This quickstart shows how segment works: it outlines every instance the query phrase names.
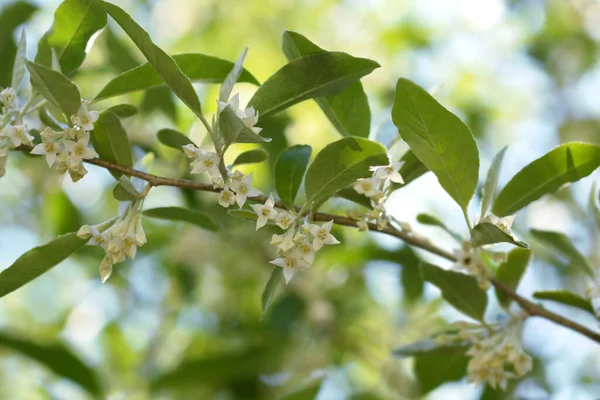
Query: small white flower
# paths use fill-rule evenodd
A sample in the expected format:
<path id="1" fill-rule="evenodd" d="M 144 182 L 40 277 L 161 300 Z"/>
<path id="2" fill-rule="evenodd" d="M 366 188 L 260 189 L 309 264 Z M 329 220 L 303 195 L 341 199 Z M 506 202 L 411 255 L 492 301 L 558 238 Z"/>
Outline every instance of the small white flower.
<path id="1" fill-rule="evenodd" d="M 304 260 L 298 252 L 294 251 L 290 251 L 285 254 L 284 257 L 278 258 L 270 262 L 270 263 L 283 268 L 283 274 L 287 285 L 293 277 L 296 271 L 308 268 L 310 268 L 310 264 Z"/>
<path id="2" fill-rule="evenodd" d="M 353 187 L 356 192 L 360 194 L 364 194 L 365 196 L 370 197 L 377 193 L 377 181 L 371 178 L 367 179 L 360 179 L 355 183 Z"/>
<path id="3" fill-rule="evenodd" d="M 282 251 L 286 252 L 295 247 L 296 243 L 294 241 L 294 237 L 295 239 L 296 232 L 294 228 L 292 228 L 287 231 L 282 237 L 281 243 L 278 244 L 278 249 Z"/>
<path id="4" fill-rule="evenodd" d="M 42 143 L 38 144 L 32 149 L 31 154 L 40 155 L 45 155 L 45 157 L 49 167 L 52 167 L 62 149 L 61 148 L 60 143 L 51 138 L 54 132 L 50 128 L 46 128 L 41 135 L 42 139 Z"/>
<path id="5" fill-rule="evenodd" d="M 92 159 L 100 156 L 93 149 L 88 147 L 89 140 L 89 136 L 86 135 L 79 138 L 76 142 L 71 140 L 64 140 L 63 143 L 65 147 L 69 152 L 69 156 L 70 168 L 73 168 L 82 163 L 83 159 Z"/>
<path id="6" fill-rule="evenodd" d="M 76 125 L 85 131 L 92 131 L 94 128 L 93 123 L 96 122 L 99 116 L 99 111 L 89 111 L 85 102 L 82 103 L 75 117 Z"/>
<path id="7" fill-rule="evenodd" d="M 194 174 L 201 174 L 207 172 L 211 177 L 216 178 L 220 176 L 219 167 L 218 169 L 220 159 L 216 153 L 197 149 L 196 151 L 195 160 L 191 164 L 192 168 L 191 173 Z"/>
<path id="8" fill-rule="evenodd" d="M 235 203 L 235 194 L 226 187 L 219 194 L 218 199 L 218 203 L 223 207 L 227 208 Z"/>
<path id="9" fill-rule="evenodd" d="M 16 148 L 22 145 L 31 146 L 32 144 L 33 137 L 28 134 L 27 127 L 24 125 L 15 125 L 7 127 L 6 132 L 6 136 L 11 139 L 14 147 Z"/>
<path id="10" fill-rule="evenodd" d="M 101 281 L 101 283 L 105 283 L 111 275 L 112 274 L 113 266 L 113 260 L 109 257 L 111 256 L 105 256 L 102 261 L 99 267 L 99 273 Z"/>
<path id="11" fill-rule="evenodd" d="M 295 219 L 293 215 L 288 212 L 284 211 L 278 213 L 276 218 L 275 221 L 278 226 L 283 229 L 286 230 L 293 224 Z"/>
<path id="12" fill-rule="evenodd" d="M 240 180 L 236 179 L 232 179 L 230 186 L 232 190 L 236 193 L 236 202 L 240 208 L 245 204 L 247 197 L 253 197 L 257 196 L 262 193 L 256 189 L 252 185 L 252 178 L 253 180 L 252 173 L 245 176 Z"/>
<path id="13" fill-rule="evenodd" d="M 266 201 L 264 205 L 251 205 L 251 207 L 254 211 L 258 217 L 257 221 L 256 230 L 262 227 L 266 224 L 268 220 L 273 219 L 277 216 L 277 212 L 274 208 L 274 199 L 272 193 Z"/>
<path id="14" fill-rule="evenodd" d="M 463 269 L 472 273 L 476 271 L 478 262 L 480 262 L 479 256 L 477 255 L 476 251 L 471 248 L 465 248 L 466 246 L 461 249 L 455 249 L 454 254 L 458 260 L 452 265 L 452 269 L 463 270 Z"/>
<path id="15" fill-rule="evenodd" d="M 243 111 L 237 109 L 236 114 L 241 120 L 244 125 L 245 126 L 253 131 L 254 133 L 259 134 L 263 129 L 255 126 L 258 122 L 259 117 L 257 112 L 252 106 Z"/>
<path id="16" fill-rule="evenodd" d="M 16 100 L 17 96 L 15 91 L 13 88 L 9 87 L 7 88 L 6 88 L 0 92 L 0 100 L 2 103 L 5 109 L 9 110 L 12 109 L 16 107 Z"/>
<path id="17" fill-rule="evenodd" d="M 379 180 L 390 181 L 397 183 L 404 183 L 403 179 L 399 172 L 399 170 L 405 162 L 395 162 L 388 166 L 378 167 L 374 168 L 375 173 L 374 174 L 374 178 Z"/>
<path id="18" fill-rule="evenodd" d="M 495 225 L 503 231 L 509 235 L 516 240 L 518 240 L 515 234 L 511 228 L 515 218 L 515 215 L 508 216 L 500 218 L 490 213 L 487 217 L 482 220 L 482 222 L 488 221 Z"/>
<path id="19" fill-rule="evenodd" d="M 236 112 L 236 116 L 239 109 L 239 93 L 237 93 L 233 96 L 232 96 L 228 102 L 222 102 L 218 100 L 217 99 L 218 109 L 218 113 L 221 113 L 228 105 L 230 106 L 232 110 Z"/>
<path id="20" fill-rule="evenodd" d="M 294 237 L 295 248 L 298 252 L 303 260 L 307 262 L 312 265 L 314 261 L 315 257 L 315 251 L 313 247 L 309 242 L 307 236 L 300 233 L 296 233 Z"/>
<path id="21" fill-rule="evenodd" d="M 307 227 L 309 231 L 313 237 L 313 247 L 315 251 L 320 250 L 324 244 L 337 244 L 341 243 L 330 233 L 333 223 L 333 220 L 327 222 L 320 226 L 319 225 L 311 224 Z"/>

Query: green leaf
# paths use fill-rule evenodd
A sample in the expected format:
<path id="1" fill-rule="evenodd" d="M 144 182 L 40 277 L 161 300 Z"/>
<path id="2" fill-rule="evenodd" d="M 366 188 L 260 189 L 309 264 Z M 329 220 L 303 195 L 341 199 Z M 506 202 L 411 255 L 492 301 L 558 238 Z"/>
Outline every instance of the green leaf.
<path id="1" fill-rule="evenodd" d="M 314 203 L 322 203 L 337 192 L 351 185 L 358 179 L 371 177 L 373 173 L 371 167 L 388 165 L 389 161 L 385 147 L 378 143 L 363 138 L 353 137 L 347 137 L 331 143 L 318 153 L 308 169 L 305 182 L 307 201 Z"/>
<path id="2" fill-rule="evenodd" d="M 113 113 L 119 117 L 120 118 L 126 118 L 135 115 L 138 111 L 137 107 L 133 105 L 129 104 L 120 104 L 108 108 L 107 110 Z"/>
<path id="3" fill-rule="evenodd" d="M 467 365 L 469 361 L 469 357 L 465 355 L 467 347 L 441 347 L 416 356 L 414 364 L 414 372 L 419 382 L 420 390 L 420 394 L 424 395 L 444 383 L 459 380 L 465 376 L 467 371 Z"/>
<path id="4" fill-rule="evenodd" d="M 371 202 L 370 198 L 364 195 L 358 193 L 352 188 L 345 188 L 336 193 L 336 197 L 340 197 L 353 202 L 364 207 L 368 208 L 372 208 Z"/>
<path id="5" fill-rule="evenodd" d="M 289 209 L 293 209 L 296 197 L 309 163 L 312 150 L 311 146 L 307 145 L 295 145 L 288 148 L 281 152 L 276 160 L 274 177 L 275 181 L 275 187 L 278 195 L 281 200 Z"/>
<path id="6" fill-rule="evenodd" d="M 336 129 L 344 136 L 355 136 L 368 137 L 370 129 L 370 110 L 367 97 L 359 80 L 351 84 L 339 94 L 329 96 L 322 98 L 315 98 L 316 102 Z M 282 45 L 283 51 L 288 61 L 292 61 L 306 55 L 320 53 L 326 53 L 326 51 L 316 45 L 300 34 L 290 31 L 285 31 L 283 35 L 283 40 Z"/>
<path id="7" fill-rule="evenodd" d="M 26 340 L 21 337 L 4 332 L 0 332 L 0 347 L 14 351 L 31 359 L 43 365 L 56 374 L 77 384 L 86 390 L 91 394 L 97 396 L 101 396 L 103 391 L 100 379 L 93 370 L 62 342 L 57 342 L 50 344 L 42 344 L 32 341 Z"/>
<path id="8" fill-rule="evenodd" d="M 271 141 L 271 139 L 263 137 L 253 132 L 250 128 L 246 127 L 240 118 L 236 114 L 234 110 L 229 105 L 220 112 L 218 120 L 219 130 L 226 144 L 229 145 L 233 143 L 262 143 Z"/>
<path id="9" fill-rule="evenodd" d="M 523 275 L 531 259 L 531 251 L 528 249 L 516 248 L 509 252 L 506 261 L 500 264 L 496 272 L 496 278 L 514 291 L 516 290 Z M 507 309 L 508 309 L 512 300 L 503 292 L 496 289 L 495 292 L 500 305 Z"/>
<path id="10" fill-rule="evenodd" d="M 553 249 L 569 260 L 574 265 L 582 269 L 593 279 L 595 275 L 593 269 L 586 258 L 579 251 L 565 234 L 558 232 L 538 230 L 532 229 L 530 232 L 534 238 Z"/>
<path id="11" fill-rule="evenodd" d="M 26 65 L 30 73 L 32 86 L 47 100 L 52 104 L 58 108 L 68 117 L 77 113 L 81 104 L 81 96 L 78 87 L 62 74 L 42 65 L 27 61 Z"/>
<path id="12" fill-rule="evenodd" d="M 113 188 L 113 195 L 116 200 L 123 201 L 133 201 L 141 198 L 140 194 L 135 188 L 128 177 L 124 176 L 120 176 L 118 184 Z"/>
<path id="13" fill-rule="evenodd" d="M 24 75 L 26 66 L 25 64 L 27 60 L 26 47 L 26 37 L 25 30 L 23 30 L 18 45 L 12 72 L 11 86 L 16 92 L 21 85 Z"/>
<path id="14" fill-rule="evenodd" d="M 242 209 L 233 209 L 231 210 L 227 210 L 227 213 L 232 216 L 249 221 L 253 221 L 253 222 L 257 221 L 258 217 L 257 216 L 254 212 L 248 210 Z"/>
<path id="15" fill-rule="evenodd" d="M 171 120 L 175 124 L 177 124 L 178 118 L 178 111 L 175 97 L 169 87 L 165 85 L 157 86 L 150 88 L 144 93 L 140 107 L 140 111 L 145 115 L 149 115 L 157 111 L 161 112 Z"/>
<path id="16" fill-rule="evenodd" d="M 94 124 L 94 130 L 91 136 L 91 140 L 94 147 L 101 159 L 127 167 L 132 168 L 133 164 L 133 160 L 129 140 L 118 116 L 110 111 L 106 111 L 101 112 L 98 119 Z M 120 173 L 111 171 L 111 174 L 118 179 L 121 175 Z"/>
<path id="17" fill-rule="evenodd" d="M 600 207 L 598 206 L 598 202 L 597 198 L 598 194 L 597 189 L 597 185 L 595 181 L 592 185 L 590 192 L 588 206 L 589 204 L 589 209 L 592 213 L 594 217 L 594 220 L 598 229 L 600 229 Z"/>
<path id="18" fill-rule="evenodd" d="M 353 57 L 345 53 L 337 52 L 328 52 L 324 53 L 311 54 L 292 61 L 284 66 L 274 74 L 259 88 L 250 101 L 248 107 L 253 106 L 263 118 L 274 114 L 302 101 L 312 98 L 338 94 L 344 90 L 347 86 L 378 68 L 379 64 L 371 60 Z"/>
<path id="19" fill-rule="evenodd" d="M 555 301 L 556 302 L 575 307 L 588 312 L 595 316 L 596 316 L 593 306 L 590 300 L 584 298 L 574 293 L 564 290 L 549 290 L 545 291 L 538 291 L 533 294 L 534 298 L 538 299 Z"/>
<path id="20" fill-rule="evenodd" d="M 172 55 L 172 57 L 185 75 L 193 82 L 220 83 L 225 79 L 228 73 L 233 67 L 235 63 L 215 57 L 196 53 Z M 99 93 L 92 102 L 100 101 L 109 98 L 145 89 L 164 84 L 163 80 L 149 62 L 129 70 L 112 79 Z M 238 81 L 257 85 L 260 83 L 245 69 L 243 69 Z"/>
<path id="21" fill-rule="evenodd" d="M 426 354 L 430 352 L 438 349 L 449 348 L 461 348 L 466 351 L 465 344 L 460 342 L 456 343 L 446 344 L 439 344 L 433 339 L 426 339 L 411 343 L 407 345 L 402 346 L 398 348 L 394 349 L 392 353 L 395 357 L 402 358 L 412 357 L 417 355 Z"/>
<path id="22" fill-rule="evenodd" d="M 507 148 L 505 147 L 496 154 L 490 166 L 486 179 L 483 190 L 483 194 L 481 206 L 481 212 L 480 217 L 482 220 L 485 216 L 494 198 L 496 191 L 497 187 L 502 164 Z"/>
<path id="23" fill-rule="evenodd" d="M 473 229 L 471 235 L 473 236 L 471 241 L 474 247 L 504 242 L 512 244 L 522 248 L 528 248 L 527 243 L 517 240 L 512 236 L 505 232 L 493 223 L 483 222 L 476 225 Z"/>
<path id="24" fill-rule="evenodd" d="M 420 263 L 421 273 L 424 279 L 441 289 L 442 297 L 449 303 L 459 311 L 474 319 L 482 321 L 487 305 L 487 296 L 485 291 L 480 288 L 476 280 L 472 276 L 448 270 L 445 270 L 428 263 Z"/>
<path id="25" fill-rule="evenodd" d="M 96 0 L 96 3 L 107 12 L 132 40 L 145 57 L 155 69 L 164 81 L 183 102 L 198 116 L 202 119 L 201 107 L 198 97 L 189 79 L 181 70 L 175 61 L 161 49 L 153 43 L 147 32 L 143 29 L 123 10 L 119 7 L 113 4 L 104 1 Z"/>
<path id="26" fill-rule="evenodd" d="M 50 127 L 56 131 L 58 132 L 63 131 L 66 127 L 66 126 L 60 123 L 51 115 L 46 107 L 41 107 L 38 111 L 38 115 L 40 119 L 41 122 L 45 125 Z"/>
<path id="27" fill-rule="evenodd" d="M 237 165 L 245 164 L 260 163 L 268 159 L 268 152 L 263 149 L 252 149 L 254 150 L 249 150 L 238 155 L 232 165 L 234 166 Z"/>
<path id="28" fill-rule="evenodd" d="M 403 164 L 399 171 L 404 181 L 404 185 L 406 185 L 424 174 L 429 171 L 427 167 L 418 159 L 412 151 L 408 150 L 401 158 L 400 160 Z"/>
<path id="29" fill-rule="evenodd" d="M 157 135 L 159 141 L 163 144 L 170 147 L 181 151 L 183 146 L 190 144 L 195 145 L 189 138 L 182 133 L 173 129 L 164 128 L 160 130 Z"/>
<path id="30" fill-rule="evenodd" d="M 103 31 L 105 40 L 105 52 L 104 56 L 108 59 L 108 63 L 118 72 L 123 72 L 136 67 L 141 64 L 137 57 L 133 54 L 128 46 L 123 43 L 113 30 L 110 25 L 107 25 Z M 147 64 L 148 68 L 154 73 L 156 77 L 160 80 L 160 76 L 154 70 L 150 64 Z"/>
<path id="31" fill-rule="evenodd" d="M 321 381 L 316 384 L 310 385 L 302 389 L 295 391 L 284 396 L 279 400 L 312 400 L 316 399 L 320 390 L 321 386 Z"/>
<path id="32" fill-rule="evenodd" d="M 273 269 L 269 279 L 263 291 L 261 299 L 262 305 L 262 314 L 261 321 L 265 317 L 270 306 L 276 291 L 283 277 L 283 269 L 277 266 L 273 268 Z"/>
<path id="33" fill-rule="evenodd" d="M 198 211 L 177 207 L 163 207 L 159 208 L 155 208 L 143 211 L 143 215 L 148 217 L 176 221 L 181 221 L 191 223 L 205 229 L 213 231 L 217 231 L 222 227 L 207 214 Z"/>
<path id="34" fill-rule="evenodd" d="M 0 8 L 0 61 L 0 87 L 7 87 L 12 85 L 13 69 L 18 50 L 17 46 L 13 38 L 14 31 L 22 24 L 29 20 L 34 13 L 38 10 L 37 6 L 24 1 L 15 1 L 13 2 L 0 2 L 5 5 Z"/>
<path id="35" fill-rule="evenodd" d="M 553 193 L 566 183 L 573 182 L 589 175 L 600 166 L 600 147 L 585 143 L 566 143 L 557 147 L 548 153 L 529 164 L 516 174 L 503 189 L 498 196 L 492 208 L 493 213 L 498 216 L 504 216 L 512 214 L 546 194 Z"/>
<path id="36" fill-rule="evenodd" d="M 220 89 L 219 96 L 219 101 L 226 103 L 228 102 L 231 92 L 234 86 L 238 80 L 240 76 L 243 69 L 243 65 L 248 49 L 247 47 L 246 47 L 223 82 Z"/>
<path id="37" fill-rule="evenodd" d="M 479 158 L 477 147 L 469 128 L 456 116 L 445 108 L 426 91 L 409 80 L 398 79 L 392 112 L 392 118 L 402 138 L 410 147 L 415 156 L 430 170 L 436 175 L 442 187 L 464 210 L 474 193 L 478 180 Z"/>
<path id="38" fill-rule="evenodd" d="M 47 37 L 47 42 L 50 47 L 55 50 L 63 73 L 68 76 L 83 63 L 86 55 L 86 48 L 91 37 L 106 25 L 107 21 L 106 12 L 96 5 L 94 0 L 65 0 L 59 5 L 54 15 L 54 21 Z M 48 60 L 42 64 L 49 66 Z"/>
<path id="39" fill-rule="evenodd" d="M 36 247 L 23 254 L 10 266 L 0 273 L 0 298 L 12 292 L 46 272 L 61 262 L 87 243 L 87 240 L 78 238 L 75 233 L 60 236 L 54 240 L 44 245 Z"/>

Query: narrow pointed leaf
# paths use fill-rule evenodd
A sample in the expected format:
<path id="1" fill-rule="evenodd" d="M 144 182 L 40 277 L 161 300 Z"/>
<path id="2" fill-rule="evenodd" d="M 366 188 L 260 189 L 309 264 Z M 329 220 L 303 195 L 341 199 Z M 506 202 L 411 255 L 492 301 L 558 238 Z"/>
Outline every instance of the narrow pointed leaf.
<path id="1" fill-rule="evenodd" d="M 25 1 L 4 1 L 0 3 L 0 61 L 0 87 L 7 87 L 12 85 L 13 72 L 14 62 L 18 52 L 18 48 L 13 38 L 15 30 L 21 25 L 29 20 L 32 16 L 38 10 L 38 6 Z"/>
<path id="2" fill-rule="evenodd" d="M 493 213 L 498 216 L 504 216 L 513 214 L 517 211 L 546 194 L 553 193 L 565 184 L 576 181 L 589 175 L 600 166 L 600 147 L 586 143 L 566 143 L 557 147 L 548 153 L 529 164 L 515 175 L 500 192 L 492 208 Z"/>
<path id="3" fill-rule="evenodd" d="M 528 248 L 527 243 L 518 240 L 501 229 L 493 223 L 483 222 L 476 225 L 475 226 L 472 231 L 472 243 L 474 247 L 504 242 L 509 243 L 522 248 Z"/>
<path id="4" fill-rule="evenodd" d="M 283 278 L 283 269 L 277 266 L 273 268 L 273 269 L 269 279 L 263 291 L 261 299 L 262 305 L 262 315 L 261 320 L 263 320 L 267 313 L 276 291 Z"/>
<path id="5" fill-rule="evenodd" d="M 245 48 L 242 53 L 225 79 L 222 84 L 220 89 L 219 96 L 219 101 L 227 103 L 231 94 L 232 89 L 239 78 L 243 69 L 243 65 L 248 49 L 249 48 Z"/>
<path id="6" fill-rule="evenodd" d="M 507 149 L 507 147 L 505 147 L 496 154 L 489 168 L 483 190 L 483 195 L 482 199 L 481 208 L 480 218 L 483 219 L 489 208 L 495 196 L 499 178 L 501 169 L 502 162 Z"/>
<path id="7" fill-rule="evenodd" d="M 237 165 L 246 164 L 259 163 L 268 160 L 268 151 L 261 149 L 254 149 L 242 153 L 238 155 L 232 165 L 234 166 Z"/>
<path id="8" fill-rule="evenodd" d="M 538 291 L 533 294 L 534 298 L 544 300 L 549 300 L 574 307 L 575 307 L 588 312 L 595 316 L 596 316 L 592 303 L 588 300 L 583 298 L 577 294 L 564 290 L 550 290 L 546 291 Z"/>
<path id="9" fill-rule="evenodd" d="M 77 113 L 81 104 L 81 96 L 78 87 L 62 74 L 42 65 L 27 61 L 26 66 L 30 73 L 32 86 L 47 100 L 52 104 L 58 108 L 68 117 Z"/>
<path id="10" fill-rule="evenodd" d="M 368 137 L 370 129 L 370 110 L 367 97 L 359 80 L 351 84 L 339 94 L 325 97 L 319 97 L 314 99 L 336 129 L 344 136 L 355 136 Z M 301 34 L 290 31 L 285 31 L 283 35 L 283 41 L 282 45 L 283 51 L 288 61 L 294 60 L 306 55 L 318 53 L 326 53 L 326 51 L 313 43 Z"/>
<path id="11" fill-rule="evenodd" d="M 275 185 L 277 193 L 283 203 L 290 209 L 294 208 L 295 199 L 307 169 L 312 150 L 311 146 L 305 145 L 296 145 L 288 148 L 281 152 L 276 161 L 275 168 Z"/>
<path id="12" fill-rule="evenodd" d="M 118 116 L 110 111 L 103 111 L 94 125 L 94 130 L 91 136 L 91 140 L 94 147 L 101 159 L 108 161 L 112 163 L 127 167 L 132 168 L 133 164 L 133 160 L 129 140 Z M 111 171 L 111 174 L 117 179 L 122 175 L 117 172 Z"/>
<path id="13" fill-rule="evenodd" d="M 217 231 L 220 229 L 220 225 L 207 214 L 198 211 L 177 207 L 162 207 L 160 208 L 155 208 L 143 211 L 143 215 L 148 217 L 168 220 L 175 221 L 179 221 L 191 223 L 202 228 L 213 231 Z"/>
<path id="14" fill-rule="evenodd" d="M 339 191 L 353 184 L 357 179 L 368 178 L 373 175 L 372 167 L 388 165 L 389 161 L 385 147 L 378 143 L 363 138 L 353 137 L 348 137 L 329 144 L 317 154 L 313 162 L 308 169 L 305 182 L 307 201 L 315 203 L 322 203 Z"/>
<path id="15" fill-rule="evenodd" d="M 63 343 L 57 342 L 50 344 L 42 344 L 37 342 L 26 340 L 21 337 L 4 332 L 0 332 L 0 348 L 8 349 L 25 356 L 37 362 L 46 367 L 59 376 L 67 379 L 77 384 L 95 396 L 100 396 L 103 392 L 100 379 L 91 368 Z"/>
<path id="16" fill-rule="evenodd" d="M 158 139 L 161 143 L 165 145 L 181 151 L 183 146 L 190 144 L 195 145 L 189 138 L 182 133 L 173 129 L 164 128 L 160 130 L 157 135 Z"/>
<path id="17" fill-rule="evenodd" d="M 392 112 L 392 118 L 402 138 L 410 147 L 415 156 L 430 170 L 436 175 L 442 187 L 464 210 L 474 193 L 478 180 L 479 158 L 477 146 L 469 128 L 456 116 L 445 108 L 426 91 L 407 79 L 398 79 Z"/>
<path id="18" fill-rule="evenodd" d="M 12 292 L 43 274 L 64 260 L 88 242 L 77 237 L 75 233 L 65 235 L 60 236 L 54 240 L 44 245 L 36 247 L 23 254 L 10 266 L 6 269 L 0 272 L 0 298 Z"/>
<path id="19" fill-rule="evenodd" d="M 146 31 L 129 16 L 126 12 L 116 5 L 103 1 L 97 0 L 96 3 L 107 12 L 132 40 L 138 48 L 166 83 L 181 100 L 198 116 L 203 118 L 201 111 L 201 106 L 196 93 L 189 79 L 181 70 L 175 61 L 161 49 L 155 45 Z"/>
<path id="20" fill-rule="evenodd" d="M 26 37 L 25 30 L 23 30 L 18 45 L 12 72 L 11 86 L 16 92 L 21 84 L 24 76 L 26 65 L 27 58 L 26 49 Z"/>
<path id="21" fill-rule="evenodd" d="M 172 57 L 185 75 L 193 82 L 216 83 L 221 83 L 226 77 L 228 73 L 233 67 L 234 63 L 216 57 L 195 53 L 173 55 Z M 121 74 L 111 80 L 99 93 L 93 100 L 95 102 L 109 98 L 141 90 L 147 89 L 164 84 L 164 81 L 159 74 L 150 63 L 145 63 Z M 258 81 L 246 69 L 242 69 L 238 82 L 243 82 L 258 85 Z"/>
<path id="22" fill-rule="evenodd" d="M 483 320 L 485 311 L 487 306 L 487 295 L 485 291 L 480 288 L 476 280 L 471 276 L 453 271 L 445 270 L 427 263 L 421 263 L 420 267 L 423 278 L 427 281 L 438 287 L 441 291 L 444 299 L 459 311 L 472 318 L 478 320 Z"/>
<path id="23" fill-rule="evenodd" d="M 328 52 L 307 55 L 292 61 L 284 66 L 274 74 L 259 88 L 250 101 L 248 106 L 253 106 L 263 118 L 274 114 L 302 101 L 312 98 L 338 94 L 343 91 L 346 87 L 379 67 L 379 64 L 371 60 L 353 57 L 345 53 L 337 52 Z"/>
<path id="24" fill-rule="evenodd" d="M 514 291 L 516 291 L 520 281 L 531 259 L 531 251 L 528 249 L 515 248 L 508 254 L 506 262 L 500 264 L 496 272 L 496 278 Z M 508 309 L 512 300 L 503 292 L 496 289 L 495 292 L 500 305 L 507 309 Z"/>
<path id="25" fill-rule="evenodd" d="M 570 261 L 570 263 L 580 268 L 592 278 L 595 276 L 593 269 L 586 258 L 579 251 L 565 234 L 558 232 L 538 230 L 532 229 L 530 232 L 534 238 L 555 250 Z"/>

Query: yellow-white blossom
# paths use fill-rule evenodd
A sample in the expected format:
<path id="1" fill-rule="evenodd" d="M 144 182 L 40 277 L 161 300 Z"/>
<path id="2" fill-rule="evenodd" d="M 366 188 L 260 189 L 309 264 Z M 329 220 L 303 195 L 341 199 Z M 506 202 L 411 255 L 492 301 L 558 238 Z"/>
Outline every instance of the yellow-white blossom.
<path id="1" fill-rule="evenodd" d="M 273 220 L 277 216 L 277 212 L 274 208 L 274 199 L 272 193 L 263 205 L 251 205 L 251 207 L 254 211 L 258 217 L 257 221 L 256 230 L 260 229 L 262 227 L 266 224 L 268 220 Z"/>
<path id="2" fill-rule="evenodd" d="M 341 243 L 330 233 L 333 224 L 333 220 L 332 220 L 325 223 L 320 226 L 315 224 L 311 224 L 307 227 L 309 231 L 313 237 L 313 247 L 315 251 L 320 250 L 324 244 L 330 244 L 328 245 L 337 244 Z"/>

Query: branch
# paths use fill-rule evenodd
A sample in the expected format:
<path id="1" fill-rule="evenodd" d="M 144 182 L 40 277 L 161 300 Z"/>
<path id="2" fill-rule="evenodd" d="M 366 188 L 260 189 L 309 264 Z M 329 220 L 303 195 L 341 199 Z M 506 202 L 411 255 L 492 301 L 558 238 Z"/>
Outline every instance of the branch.
<path id="1" fill-rule="evenodd" d="M 600 333 L 591 330 L 584 326 L 550 311 L 519 295 L 513 290 L 497 279 L 491 277 L 490 282 L 496 289 L 504 293 L 513 300 L 525 311 L 531 316 L 538 316 L 575 331 L 595 341 L 600 343 Z M 185 180 L 166 178 L 146 173 L 99 159 L 85 160 L 85 162 L 102 167 L 109 170 L 120 172 L 127 175 L 137 177 L 148 182 L 151 186 L 169 186 L 218 193 L 221 189 L 215 189 L 211 185 Z M 456 256 L 432 244 L 428 239 L 417 237 L 401 231 L 389 224 L 384 229 L 378 229 L 377 225 L 370 223 L 368 228 L 372 231 L 384 233 L 395 237 L 412 246 L 417 247 L 451 261 L 456 261 Z M 313 214 L 313 219 L 317 221 L 328 221 L 332 220 L 338 225 L 352 227 L 357 227 L 357 221 L 347 217 L 318 212 Z M 268 198 L 262 195 L 249 198 L 254 201 L 264 203 Z M 282 202 L 276 200 L 275 205 L 279 208 L 286 208 Z M 20 150 L 28 151 L 27 147 Z"/>

